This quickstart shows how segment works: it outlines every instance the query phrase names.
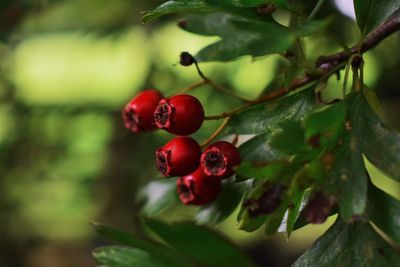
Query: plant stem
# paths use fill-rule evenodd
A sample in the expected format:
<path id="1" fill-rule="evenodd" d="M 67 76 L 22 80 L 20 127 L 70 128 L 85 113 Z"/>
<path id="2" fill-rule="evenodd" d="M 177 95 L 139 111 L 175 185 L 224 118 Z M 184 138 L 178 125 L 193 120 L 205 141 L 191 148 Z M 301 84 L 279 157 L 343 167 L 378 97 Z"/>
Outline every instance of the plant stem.
<path id="1" fill-rule="evenodd" d="M 209 84 L 216 89 L 226 94 L 228 94 L 234 97 L 247 102 L 251 102 L 251 100 L 245 98 L 226 88 L 215 83 L 211 80 L 207 78 L 206 78 L 205 82 Z"/>
<path id="2" fill-rule="evenodd" d="M 205 147 L 210 143 L 224 130 L 228 123 L 230 119 L 230 117 L 227 117 L 215 132 L 206 140 L 201 144 L 202 149 L 203 148 Z"/>
<path id="3" fill-rule="evenodd" d="M 226 94 L 228 94 L 234 97 L 247 102 L 251 102 L 251 100 L 245 98 L 226 88 L 219 85 L 215 83 L 210 79 L 206 76 L 204 74 L 201 70 L 195 58 L 193 58 L 194 63 L 196 68 L 199 75 L 203 80 L 204 82 L 209 84 L 216 89 Z"/>
<path id="4" fill-rule="evenodd" d="M 310 14 L 307 19 L 309 21 L 313 19 L 319 11 L 323 4 L 324 4 L 325 0 L 319 0 Z"/>
<path id="5" fill-rule="evenodd" d="M 202 80 L 199 81 L 194 83 L 186 87 L 179 90 L 177 91 L 180 93 L 186 93 L 194 89 L 202 86 L 208 83 L 206 82 L 208 81 Z"/>
<path id="6" fill-rule="evenodd" d="M 207 145 L 210 142 L 225 128 L 231 116 L 248 108 L 254 105 L 274 100 L 286 94 L 291 91 L 311 84 L 320 81 L 325 81 L 333 74 L 339 72 L 342 68 L 348 64 L 351 65 L 351 63 L 357 56 L 362 58 L 362 53 L 363 53 L 374 47 L 387 37 L 400 29 L 400 8 L 393 15 L 365 38 L 361 44 L 361 46 L 353 46 L 349 52 L 347 48 L 346 50 L 329 56 L 321 57 L 317 60 L 316 65 L 317 69 L 316 73 L 320 72 L 323 74 L 315 75 L 306 74 L 305 78 L 294 80 L 288 88 L 282 87 L 256 99 L 228 112 L 212 116 L 206 116 L 204 120 L 217 120 L 225 118 L 224 122 L 221 125 L 203 144 L 203 146 Z M 195 63 L 200 76 L 204 79 L 208 80 L 200 70 L 197 65 L 197 63 Z M 363 77 L 362 64 L 361 69 L 360 77 L 363 81 Z"/>
<path id="7" fill-rule="evenodd" d="M 346 50 L 344 51 L 327 56 L 320 57 L 317 61 L 317 67 L 328 64 L 337 64 L 341 62 L 346 61 L 350 58 L 351 54 L 358 52 L 363 53 L 373 48 L 380 43 L 384 39 L 400 29 L 400 8 L 383 23 L 372 32 L 364 38 L 364 40 L 361 46 L 361 51 L 357 51 L 358 45 L 352 47 L 350 52 Z"/>

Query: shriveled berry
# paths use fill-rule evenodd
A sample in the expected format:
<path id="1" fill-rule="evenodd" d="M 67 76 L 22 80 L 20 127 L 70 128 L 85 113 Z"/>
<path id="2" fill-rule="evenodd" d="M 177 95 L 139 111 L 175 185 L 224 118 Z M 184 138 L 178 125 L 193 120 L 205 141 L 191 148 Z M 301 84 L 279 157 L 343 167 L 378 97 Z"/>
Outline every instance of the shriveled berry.
<path id="1" fill-rule="evenodd" d="M 221 191 L 221 180 L 218 178 L 206 175 L 200 166 L 196 171 L 177 180 L 177 192 L 179 197 L 183 204 L 188 205 L 202 205 L 210 203 L 216 200 L 219 195 Z"/>
<path id="2" fill-rule="evenodd" d="M 203 152 L 201 156 L 201 166 L 203 167 L 205 174 L 218 177 L 221 179 L 227 178 L 233 175 L 234 173 L 233 167 L 239 165 L 241 161 L 240 153 L 236 147 L 232 144 L 228 142 L 224 141 L 218 141 L 208 146 Z"/>
<path id="3" fill-rule="evenodd" d="M 165 98 L 161 100 L 156 109 L 153 116 L 156 124 L 158 128 L 163 129 L 173 134 L 178 135 L 189 135 L 197 131 L 201 126 L 204 120 L 204 110 L 199 100 L 195 97 L 190 95 L 184 94 L 179 94 L 181 95 L 176 95 L 170 98 Z"/>
<path id="4" fill-rule="evenodd" d="M 334 205 L 336 202 L 334 198 L 335 197 L 327 197 L 323 192 L 319 191 L 317 191 L 308 202 L 302 212 L 307 222 L 315 224 L 320 224 L 325 222 L 327 218 L 330 214 L 331 209 Z"/>
<path id="5" fill-rule="evenodd" d="M 198 168 L 201 153 L 201 149 L 199 145 L 193 138 L 181 136 L 182 137 L 175 137 L 162 147 L 158 148 L 155 153 L 156 155 L 156 166 L 159 171 L 166 177 L 175 176 L 183 176 L 191 173 Z"/>
<path id="6" fill-rule="evenodd" d="M 250 216 L 253 217 L 257 217 L 255 216 L 270 214 L 278 208 L 281 203 L 283 195 L 287 187 L 280 185 L 276 185 L 266 191 L 257 199 L 249 199 L 244 202 L 243 206 L 247 209 Z"/>
<path id="7" fill-rule="evenodd" d="M 183 66 L 188 66 L 192 65 L 195 61 L 194 57 L 189 53 L 187 52 L 182 52 L 180 55 L 180 64 Z M 180 24 L 181 28 L 182 27 L 181 25 L 183 24 Z"/>
<path id="8" fill-rule="evenodd" d="M 148 131 L 155 130 L 157 128 L 153 121 L 153 114 L 158 104 L 164 96 L 160 92 L 156 90 L 146 90 L 141 92 L 133 98 L 130 101 L 125 107 L 122 113 L 125 127 L 133 132 Z"/>

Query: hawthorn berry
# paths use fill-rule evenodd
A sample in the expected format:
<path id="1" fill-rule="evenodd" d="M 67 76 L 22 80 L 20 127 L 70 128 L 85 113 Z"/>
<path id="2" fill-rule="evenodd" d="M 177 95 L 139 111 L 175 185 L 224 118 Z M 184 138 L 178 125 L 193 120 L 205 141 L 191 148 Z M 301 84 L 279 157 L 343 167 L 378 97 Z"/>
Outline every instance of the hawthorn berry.
<path id="1" fill-rule="evenodd" d="M 155 153 L 156 155 L 156 166 L 159 171 L 166 177 L 175 176 L 181 176 L 189 174 L 196 170 L 199 165 L 199 162 L 201 154 L 201 149 L 198 143 L 194 139 L 190 137 L 181 136 L 179 137 L 175 137 L 162 147 L 158 148 Z"/>
<path id="2" fill-rule="evenodd" d="M 206 175 L 200 166 L 196 171 L 177 180 L 177 192 L 180 199 L 183 204 L 188 205 L 202 205 L 210 203 L 216 200 L 219 195 L 221 191 L 221 180 L 216 177 Z"/>
<path id="3" fill-rule="evenodd" d="M 204 120 L 204 110 L 199 100 L 195 97 L 190 95 L 184 94 L 179 94 L 181 95 L 176 95 L 170 98 L 165 98 L 160 101 L 153 115 L 156 126 L 161 129 L 164 129 L 169 132 L 176 135 L 189 135 L 197 131 L 201 126 Z"/>
<path id="4" fill-rule="evenodd" d="M 146 90 L 141 92 L 133 98 L 130 101 L 125 107 L 122 113 L 125 127 L 133 132 L 148 131 L 157 129 L 156 125 L 153 122 L 153 114 L 158 104 L 164 96 L 160 92 L 156 90 Z"/>
<path id="5" fill-rule="evenodd" d="M 203 152 L 201 156 L 201 165 L 207 175 L 210 175 L 218 177 L 221 179 L 227 178 L 231 176 L 235 173 L 233 167 L 240 164 L 241 160 L 240 154 L 237 148 L 232 144 L 228 142 L 224 141 L 218 141 L 208 146 Z"/>

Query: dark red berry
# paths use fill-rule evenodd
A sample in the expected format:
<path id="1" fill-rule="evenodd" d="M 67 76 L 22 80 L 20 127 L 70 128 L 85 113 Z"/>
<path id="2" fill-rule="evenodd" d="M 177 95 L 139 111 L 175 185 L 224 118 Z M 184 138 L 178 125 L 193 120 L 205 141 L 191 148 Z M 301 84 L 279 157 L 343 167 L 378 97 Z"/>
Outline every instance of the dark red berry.
<path id="1" fill-rule="evenodd" d="M 328 198 L 323 192 L 319 191 L 313 195 L 306 205 L 302 213 L 305 218 L 307 222 L 315 224 L 320 224 L 325 222 L 327 218 L 330 214 L 331 209 L 334 205 L 336 202 L 333 196 Z"/>
<path id="2" fill-rule="evenodd" d="M 177 180 L 177 192 L 179 197 L 183 204 L 188 205 L 202 205 L 210 203 L 216 200 L 219 195 L 221 191 L 221 181 L 219 178 L 206 175 L 200 166 L 196 171 Z"/>
<path id="3" fill-rule="evenodd" d="M 153 114 L 159 102 L 163 99 L 163 95 L 159 91 L 155 90 L 145 90 L 140 93 L 131 100 L 125 107 L 123 111 L 123 118 L 125 127 L 133 132 L 148 131 L 157 129 L 153 121 Z"/>
<path id="4" fill-rule="evenodd" d="M 193 138 L 187 137 L 175 137 L 162 147 L 157 149 L 155 153 L 156 155 L 156 166 L 161 173 L 166 177 L 175 176 L 183 176 L 191 173 L 198 168 L 201 153 L 201 149 L 199 145 Z"/>
<path id="5" fill-rule="evenodd" d="M 158 128 L 163 129 L 173 134 L 178 135 L 188 135 L 193 133 L 197 131 L 201 126 L 204 120 L 204 110 L 199 100 L 193 96 L 184 94 L 180 94 L 169 98 L 165 98 L 161 100 L 156 109 L 154 113 L 154 120 Z"/>
<path id="6" fill-rule="evenodd" d="M 250 216 L 255 217 L 263 214 L 265 215 L 271 213 L 277 209 L 281 203 L 283 195 L 287 187 L 280 185 L 276 185 L 271 188 L 263 193 L 258 199 L 249 199 L 244 202 L 243 206 L 247 209 Z"/>
<path id="7" fill-rule="evenodd" d="M 232 144 L 228 142 L 224 141 L 218 141 L 208 146 L 203 152 L 201 156 L 201 164 L 206 174 L 218 177 L 221 179 L 227 178 L 233 175 L 234 173 L 233 167 L 239 165 L 241 161 L 240 153 L 236 147 Z"/>

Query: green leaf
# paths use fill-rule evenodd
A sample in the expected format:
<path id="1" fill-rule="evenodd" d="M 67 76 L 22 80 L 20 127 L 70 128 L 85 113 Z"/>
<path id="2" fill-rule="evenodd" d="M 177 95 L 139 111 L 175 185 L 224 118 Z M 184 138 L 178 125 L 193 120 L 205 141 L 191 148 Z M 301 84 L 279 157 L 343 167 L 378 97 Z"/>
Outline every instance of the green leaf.
<path id="1" fill-rule="evenodd" d="M 243 194 L 250 186 L 250 182 L 235 183 L 229 182 L 224 183 L 222 192 L 216 201 L 208 205 L 202 207 L 197 213 L 195 218 L 196 222 L 200 224 L 204 224 L 217 225 L 231 215 L 234 211 L 241 201 Z"/>
<path id="2" fill-rule="evenodd" d="M 158 246 L 156 245 L 158 244 L 152 241 L 147 241 L 136 237 L 131 234 L 120 229 L 105 225 L 97 223 L 93 223 L 93 225 L 97 233 L 98 233 L 104 237 L 114 241 L 116 241 L 122 244 L 131 246 L 139 248 L 144 250 L 148 250 L 150 248 L 154 245 Z"/>
<path id="3" fill-rule="evenodd" d="M 386 234 L 396 243 L 400 244 L 400 202 L 394 198 L 383 191 L 370 184 L 368 192 L 368 200 L 366 213 L 369 219 Z"/>
<path id="4" fill-rule="evenodd" d="M 232 117 L 227 127 L 226 132 L 228 134 L 232 133 L 241 134 L 255 134 L 267 132 L 269 129 L 276 128 L 279 123 L 285 120 L 291 119 L 294 120 L 300 120 L 304 118 L 305 114 L 309 113 L 314 108 L 315 102 L 314 93 L 311 89 L 307 89 L 300 92 L 295 93 L 264 104 L 260 104 L 248 109 L 233 116 Z"/>
<path id="5" fill-rule="evenodd" d="M 273 21 L 272 17 L 270 16 L 261 16 L 257 13 L 255 9 L 246 7 L 239 2 L 239 0 L 204 0 L 205 3 L 226 13 L 229 13 L 236 16 L 254 20 L 269 21 Z"/>
<path id="6" fill-rule="evenodd" d="M 325 163 L 326 177 L 324 189 L 329 195 L 333 193 L 338 200 L 340 214 L 345 221 L 351 221 L 353 217 L 362 215 L 365 211 L 367 199 L 367 183 L 368 179 L 359 145 L 357 143 L 358 141 L 354 134 L 351 136 L 346 136 L 344 143 L 340 145 L 332 154 L 325 154 L 326 159 L 332 157 L 334 160 L 333 167 L 329 167 L 330 163 Z"/>
<path id="7" fill-rule="evenodd" d="M 277 210 L 267 216 L 264 231 L 267 236 L 271 236 L 275 234 L 278 230 L 284 219 L 285 214 L 287 210 L 287 200 L 283 201 L 280 206 L 279 206 Z"/>
<path id="8" fill-rule="evenodd" d="M 221 37 L 221 40 L 204 48 L 195 56 L 198 61 L 227 61 L 245 55 L 261 54 L 258 52 L 252 50 L 251 46 L 255 40 L 259 40 L 263 36 L 257 32 L 253 32 L 246 29 L 242 29 L 237 25 L 234 24 L 245 21 L 240 17 L 222 13 L 215 13 L 207 16 L 190 16 L 180 24 L 182 28 L 190 32 L 203 35 L 213 36 L 217 36 Z M 271 31 L 276 28 L 283 29 L 285 28 L 276 23 L 269 22 L 267 25 Z M 276 46 L 276 43 L 271 43 L 270 46 Z M 281 38 L 279 35 L 272 38 Z"/>
<path id="9" fill-rule="evenodd" d="M 400 5 L 400 0 L 354 0 L 354 6 L 358 25 L 363 35 L 366 35 L 375 29 L 397 10 L 399 9 Z"/>
<path id="10" fill-rule="evenodd" d="M 286 0 L 239 0 L 242 5 L 245 6 L 251 7 L 255 7 L 268 4 L 272 4 L 279 8 L 287 10 L 290 10 L 289 5 Z"/>
<path id="11" fill-rule="evenodd" d="M 289 238 L 293 230 L 295 230 L 295 225 L 298 218 L 299 218 L 300 212 L 302 208 L 305 204 L 308 198 L 310 191 L 308 190 L 299 190 L 296 188 L 292 190 L 294 191 L 289 193 L 290 196 L 289 199 L 290 202 L 288 210 L 288 216 L 286 222 L 286 231 Z"/>
<path id="12" fill-rule="evenodd" d="M 366 100 L 364 96 L 360 96 L 360 114 L 361 118 L 360 124 L 362 128 L 360 131 L 363 152 L 370 162 L 394 179 L 400 182 L 400 133 L 385 126 L 377 116 Z"/>
<path id="13" fill-rule="evenodd" d="M 351 221 L 354 216 L 360 216 L 364 214 L 367 201 L 367 192 L 368 178 L 362 155 L 362 142 L 365 137 L 365 132 L 363 126 L 363 95 L 359 93 L 351 96 L 348 105 L 348 119 L 345 123 L 346 127 L 341 139 L 337 146 L 331 151 L 326 152 L 321 159 L 323 168 L 326 176 L 325 183 L 322 189 L 329 195 L 334 194 L 338 201 L 340 214 L 345 221 Z"/>
<path id="14" fill-rule="evenodd" d="M 242 163 L 237 169 L 237 174 L 236 176 L 237 180 L 244 180 L 252 178 L 263 179 L 271 181 L 275 180 L 275 178 L 278 178 L 282 165 L 286 159 L 286 156 L 282 153 L 270 147 L 267 141 L 271 138 L 271 133 L 267 131 L 267 133 L 256 136 L 245 142 L 239 146 L 239 151 L 241 155 L 242 159 Z"/>
<path id="15" fill-rule="evenodd" d="M 252 217 L 250 216 L 245 208 L 242 208 L 239 213 L 237 218 L 238 222 L 238 228 L 241 230 L 248 232 L 252 232 L 264 225 L 267 217 L 266 215 L 261 215 L 256 217 Z"/>
<path id="16" fill-rule="evenodd" d="M 322 236 L 313 244 L 311 248 L 296 261 L 292 266 L 295 267 L 314 266 L 323 267 L 341 267 L 345 266 L 360 267 L 371 266 L 388 267 L 397 266 L 400 261 L 400 255 L 388 245 L 374 230 L 369 223 L 363 222 L 358 222 L 350 224 L 345 224 L 339 217 L 334 225 Z"/>
<path id="17" fill-rule="evenodd" d="M 200 61 L 228 61 L 241 56 L 248 55 L 255 57 L 274 53 L 283 52 L 291 47 L 295 39 L 288 29 L 275 22 L 260 22 L 243 20 L 236 17 L 231 17 L 228 27 L 220 29 L 219 31 L 223 30 L 223 34 L 219 35 L 222 39 L 216 43 L 210 45 L 202 49 L 195 57 Z M 258 31 L 262 28 L 262 32 Z"/>
<path id="18" fill-rule="evenodd" d="M 268 141 L 271 137 L 271 133 L 269 130 L 268 132 L 256 136 L 245 142 L 238 147 L 243 162 L 250 161 L 272 161 L 278 159 L 283 158 L 284 154 L 274 149 L 269 146 Z"/>
<path id="19" fill-rule="evenodd" d="M 226 62 L 242 56 L 249 55 L 255 57 L 282 52 L 288 49 L 292 45 L 293 39 L 291 38 L 282 38 L 278 35 L 266 35 L 261 39 L 259 34 L 250 32 L 238 31 L 234 31 L 232 35 L 202 49 L 195 57 L 201 62 L 217 61 Z"/>
<path id="20" fill-rule="evenodd" d="M 169 179 L 164 178 L 159 180 L 153 181 L 149 183 L 144 187 L 143 187 L 139 193 L 138 200 L 144 202 L 143 206 L 141 211 L 143 215 L 148 216 L 154 216 L 164 211 L 173 205 L 178 202 L 176 191 L 176 179 L 173 178 Z"/>
<path id="21" fill-rule="evenodd" d="M 192 15 L 187 17 L 180 25 L 183 29 L 189 32 L 196 34 L 210 36 L 222 36 L 228 33 L 226 31 L 235 31 L 234 25 L 232 25 L 232 20 L 236 19 L 231 15 L 223 13 L 214 13 L 206 16 Z"/>
<path id="22" fill-rule="evenodd" d="M 142 21 L 145 23 L 149 21 L 164 15 L 170 14 L 181 13 L 208 13 L 214 11 L 215 9 L 205 4 L 204 0 L 172 0 L 164 3 L 159 6 L 153 10 L 145 12 L 143 18 L 142 16 Z"/>
<path id="23" fill-rule="evenodd" d="M 291 120 L 287 120 L 279 124 L 282 130 L 276 134 L 273 135 L 269 143 L 270 143 L 271 147 L 283 152 L 288 155 L 292 155 L 305 153 L 310 151 L 311 147 L 305 144 L 305 139 L 304 137 L 305 133 L 300 121 Z"/>
<path id="24" fill-rule="evenodd" d="M 248 258 L 242 253 L 240 249 L 235 246 L 230 242 L 215 232 L 205 227 L 195 225 L 191 223 L 181 223 L 167 224 L 160 221 L 152 220 L 148 220 L 146 223 L 151 230 L 153 231 L 171 246 L 179 251 L 196 259 L 206 265 L 211 267 L 230 266 L 246 267 L 247 266 L 254 266 Z"/>
<path id="25" fill-rule="evenodd" d="M 202 49 L 196 56 L 197 61 L 228 61 L 241 56 L 250 55 L 254 57 L 281 52 L 290 49 L 297 37 L 301 37 L 315 33 L 327 27 L 328 23 L 325 21 L 318 22 L 318 21 L 307 22 L 298 28 L 291 30 L 281 25 L 269 17 L 261 21 L 258 17 L 254 17 L 254 10 L 245 16 L 247 9 L 230 5 L 229 14 L 223 13 L 216 13 L 205 16 L 190 16 L 179 24 L 184 29 L 193 33 L 211 36 L 220 36 L 221 40 Z M 220 6 L 222 2 L 217 1 L 221 10 L 227 7 Z M 216 5 L 213 0 L 212 6 Z"/>
<path id="26" fill-rule="evenodd" d="M 305 127 L 306 127 L 305 138 L 310 142 L 314 142 L 313 146 L 318 147 L 323 147 L 325 148 L 337 144 L 338 140 L 343 133 L 344 129 L 348 106 L 346 101 L 341 101 L 341 102 L 334 104 L 323 110 L 312 114 L 306 118 Z"/>
<path id="27" fill-rule="evenodd" d="M 104 225 L 95 223 L 94 225 L 96 232 L 107 238 L 118 242 L 122 244 L 127 245 L 136 249 L 140 252 L 145 252 L 150 255 L 154 258 L 159 259 L 165 265 L 158 265 L 161 266 L 198 266 L 198 264 L 189 259 L 182 255 L 174 251 L 168 247 L 162 244 L 149 239 L 140 238 L 136 237 L 131 234 L 119 229 Z M 143 253 L 139 253 L 138 256 L 140 260 Z M 107 249 L 108 252 L 103 254 L 106 254 L 100 257 L 102 258 L 109 254 Z M 120 266 L 118 265 L 109 265 L 112 266 Z M 124 251 L 123 255 L 127 254 Z M 103 260 L 98 259 L 103 263 Z M 107 259 L 110 257 L 106 257 Z"/>
<path id="28" fill-rule="evenodd" d="M 265 166 L 258 167 L 253 164 L 249 162 L 245 162 L 240 165 L 236 171 L 240 176 L 248 178 L 262 179 L 267 180 L 272 182 L 278 179 L 280 174 L 282 171 L 285 165 L 284 163 L 274 162 L 270 163 L 266 163 Z"/>
<path id="29" fill-rule="evenodd" d="M 330 18 L 323 20 L 315 20 L 307 21 L 297 27 L 296 27 L 291 31 L 298 37 L 304 37 L 318 33 L 323 31 L 333 22 L 333 18 L 331 16 Z"/>
<path id="30" fill-rule="evenodd" d="M 102 264 L 108 267 L 121 267 L 144 266 L 152 267 L 163 266 L 171 266 L 173 265 L 168 265 L 161 262 L 155 258 L 152 258 L 148 252 L 135 248 L 126 247 L 120 246 L 106 246 L 95 249 L 93 253 L 94 257 Z"/>

